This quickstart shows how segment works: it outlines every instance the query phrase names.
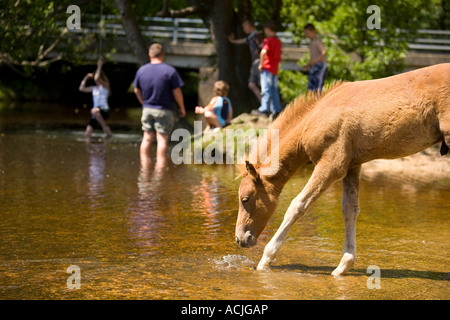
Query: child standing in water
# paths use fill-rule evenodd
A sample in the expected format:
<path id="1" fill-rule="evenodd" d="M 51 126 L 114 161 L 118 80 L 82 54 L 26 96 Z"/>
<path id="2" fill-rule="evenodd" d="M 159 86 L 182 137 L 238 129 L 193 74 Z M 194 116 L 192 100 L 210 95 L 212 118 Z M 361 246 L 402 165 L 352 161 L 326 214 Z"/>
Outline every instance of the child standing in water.
<path id="1" fill-rule="evenodd" d="M 84 77 L 80 85 L 79 90 L 86 93 L 92 93 L 93 99 L 93 107 L 91 110 L 91 119 L 86 128 L 85 135 L 86 137 L 90 138 L 94 129 L 99 124 L 105 133 L 107 138 L 112 136 L 111 130 L 107 125 L 105 121 L 109 116 L 108 96 L 110 91 L 110 84 L 106 74 L 102 70 L 103 61 L 100 58 L 97 63 L 97 67 L 95 74 L 89 73 Z M 95 86 L 86 87 L 86 82 L 89 78 L 93 78 L 96 84 Z"/>
<path id="2" fill-rule="evenodd" d="M 195 113 L 200 114 L 204 114 L 207 124 L 204 132 L 208 131 L 212 126 L 219 129 L 224 127 L 231 121 L 232 117 L 232 107 L 230 99 L 227 96 L 229 89 L 229 85 L 224 81 L 216 81 L 214 84 L 214 93 L 215 95 L 207 106 L 203 107 L 197 106 L 195 109 Z"/>

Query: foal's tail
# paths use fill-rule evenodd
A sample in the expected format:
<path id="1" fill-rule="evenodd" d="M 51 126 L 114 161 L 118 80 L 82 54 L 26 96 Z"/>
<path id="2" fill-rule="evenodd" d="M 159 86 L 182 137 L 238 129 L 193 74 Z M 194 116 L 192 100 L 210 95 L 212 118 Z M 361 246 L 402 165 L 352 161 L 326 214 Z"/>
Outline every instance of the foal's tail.
<path id="1" fill-rule="evenodd" d="M 437 111 L 438 109 L 438 117 L 439 129 L 443 137 L 442 143 L 440 151 L 441 155 L 443 156 L 449 153 L 450 139 L 450 96 L 448 96 L 448 92 L 450 89 L 450 77 L 447 72 L 445 83 L 445 89 L 438 92 L 440 93 L 445 92 L 441 96 L 442 98 L 438 100 L 439 105 Z M 448 72 L 450 70 L 450 63 L 446 64 Z"/>
<path id="2" fill-rule="evenodd" d="M 449 152 L 449 148 L 445 142 L 445 140 L 443 140 L 440 151 L 440 153 L 443 157 L 445 155 Z"/>
<path id="3" fill-rule="evenodd" d="M 448 99 L 448 104 L 447 104 L 449 107 L 443 112 L 441 112 L 438 118 L 439 118 L 439 128 L 443 138 L 441 147 L 440 152 L 442 156 L 446 155 L 449 151 L 450 142 L 450 99 Z"/>
<path id="4" fill-rule="evenodd" d="M 440 152 L 442 156 L 446 155 L 449 151 L 450 139 L 450 111 L 448 112 L 443 114 L 439 120 L 439 124 L 440 130 L 443 136 L 442 144 L 441 147 Z"/>

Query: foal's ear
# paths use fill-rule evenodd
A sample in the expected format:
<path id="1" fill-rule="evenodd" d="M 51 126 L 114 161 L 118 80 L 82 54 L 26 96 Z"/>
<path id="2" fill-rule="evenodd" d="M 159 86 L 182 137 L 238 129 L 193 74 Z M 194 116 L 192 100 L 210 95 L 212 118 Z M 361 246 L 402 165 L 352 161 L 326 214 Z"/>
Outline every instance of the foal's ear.
<path id="1" fill-rule="evenodd" d="M 257 181 L 260 177 L 254 166 L 248 161 L 247 160 L 245 161 L 247 172 L 252 176 L 253 180 Z"/>

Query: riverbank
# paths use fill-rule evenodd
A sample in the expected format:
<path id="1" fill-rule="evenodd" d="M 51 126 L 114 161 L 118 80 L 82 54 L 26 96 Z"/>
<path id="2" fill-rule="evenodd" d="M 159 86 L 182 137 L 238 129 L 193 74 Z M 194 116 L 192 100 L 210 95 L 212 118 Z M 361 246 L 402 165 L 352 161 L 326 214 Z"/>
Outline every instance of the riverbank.
<path id="1" fill-rule="evenodd" d="M 439 150 L 441 144 L 439 143 L 433 146 L 413 155 L 397 159 L 388 160 L 384 159 L 379 159 L 371 161 L 363 165 L 361 176 L 363 179 L 371 181 L 380 179 L 387 180 L 394 182 L 400 182 L 404 184 L 419 186 L 433 186 L 433 188 L 441 188 L 450 189 L 450 156 L 441 156 Z"/>

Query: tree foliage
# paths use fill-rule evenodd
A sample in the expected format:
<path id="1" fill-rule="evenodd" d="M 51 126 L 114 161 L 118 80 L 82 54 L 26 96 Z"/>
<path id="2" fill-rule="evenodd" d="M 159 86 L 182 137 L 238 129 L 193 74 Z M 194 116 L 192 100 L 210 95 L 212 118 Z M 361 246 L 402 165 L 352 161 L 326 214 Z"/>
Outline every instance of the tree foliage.
<path id="1" fill-rule="evenodd" d="M 293 31 L 297 44 L 304 43 L 303 26 L 309 22 L 314 23 L 326 46 L 329 71 L 328 82 L 336 79 L 359 80 L 383 77 L 399 71 L 402 67 L 401 63 L 407 52 L 410 39 L 416 35 L 415 31 L 420 28 L 446 29 L 450 27 L 450 6 L 448 0 L 400 0 L 396 1 L 348 0 L 313 0 L 309 1 L 285 0 L 119 0 L 112 1 L 83 0 L 74 0 L 70 4 L 80 5 L 83 27 L 88 23 L 97 23 L 101 3 L 105 14 L 122 15 L 120 4 L 127 4 L 138 25 L 144 23 L 142 18 L 153 16 L 201 18 L 209 29 L 217 52 L 217 64 L 220 78 L 230 82 L 236 103 L 243 105 L 242 111 L 250 109 L 252 104 L 246 82 L 251 59 L 243 46 L 233 46 L 227 40 L 228 34 L 232 32 L 238 37 L 244 36 L 240 23 L 247 18 L 252 18 L 261 31 L 263 22 L 269 19 L 278 19 L 279 29 Z M 45 67 L 54 61 L 65 60 L 75 63 L 80 62 L 86 57 L 86 52 L 97 52 L 98 34 L 83 33 L 82 37 L 73 37 L 65 28 L 67 1 L 59 0 L 1 0 L 0 5 L 0 62 L 23 74 L 32 72 L 33 68 Z M 299 93 L 306 91 L 306 77 L 295 72 L 283 71 L 280 75 L 280 90 L 285 101 L 289 101 Z M 374 3 L 381 9 L 381 29 L 368 30 L 367 20 L 371 14 L 366 12 L 367 8 Z M 146 58 L 142 53 L 151 39 L 140 40 L 136 36 L 132 41 L 144 43 L 140 47 L 141 54 L 136 54 L 143 62 Z M 302 65 L 307 62 L 308 57 L 304 57 L 298 64 Z"/>
<path id="2" fill-rule="evenodd" d="M 73 4 L 80 6 L 82 28 L 89 24 L 96 26 L 100 23 L 100 6 L 103 5 L 105 13 L 111 12 L 113 4 L 109 1 L 81 0 L 75 0 L 69 3 L 63 0 L 1 0 L 0 5 L 0 64 L 5 64 L 17 72 L 24 75 L 30 75 L 35 68 L 45 68 L 53 62 L 63 60 L 75 63 L 81 63 L 86 56 L 86 52 L 91 52 L 96 49 L 99 35 L 91 33 L 84 33 L 80 36 L 71 33 L 66 26 L 66 22 L 72 13 L 67 13 L 68 6 Z"/>
<path id="3" fill-rule="evenodd" d="M 368 6 L 376 3 L 370 0 L 351 0 L 307 1 L 284 0 L 281 19 L 288 24 L 288 29 L 294 33 L 297 44 L 304 40 L 303 28 L 306 23 L 313 23 L 316 27 L 320 37 L 323 41 L 327 50 L 328 70 L 327 82 L 339 79 L 353 81 L 384 77 L 398 72 L 403 69 L 402 62 L 408 52 L 408 42 L 415 38 L 418 28 L 440 28 L 439 24 L 433 23 L 446 12 L 442 9 L 444 1 L 436 0 L 417 0 L 377 1 L 376 5 L 380 8 L 380 29 L 370 30 L 367 26 L 367 21 L 372 13 L 367 11 Z M 290 99 L 298 93 L 292 90 L 293 85 L 301 85 L 303 92 L 306 88 L 306 78 L 291 72 L 283 72 L 281 76 L 281 90 L 284 98 Z M 298 64 L 303 66 L 310 57 L 304 57 Z"/>
<path id="4" fill-rule="evenodd" d="M 367 8 L 374 3 L 370 0 L 316 0 L 308 1 L 286 0 L 230 0 L 216 1 L 194 0 L 165 0 L 154 6 L 146 6 L 152 10 L 149 14 L 163 16 L 178 16 L 201 17 L 209 28 L 218 56 L 219 77 L 231 82 L 234 87 L 246 88 L 246 79 L 245 75 L 248 70 L 248 58 L 227 43 L 225 35 L 233 31 L 238 36 L 244 36 L 239 24 L 246 18 L 252 18 L 261 30 L 261 24 L 268 19 L 277 19 L 280 30 L 288 30 L 292 32 L 297 43 L 305 42 L 303 31 L 304 24 L 311 22 L 315 24 L 326 47 L 329 66 L 328 82 L 339 79 L 352 81 L 376 78 L 391 75 L 402 70 L 402 62 L 408 52 L 408 44 L 416 35 L 416 30 L 420 28 L 447 28 L 448 6 L 446 0 L 421 0 L 377 1 L 376 4 L 380 9 L 381 28 L 370 30 L 367 26 L 367 21 L 371 14 L 367 12 Z M 298 94 L 306 91 L 307 78 L 299 73 L 283 70 L 280 74 L 280 91 L 285 101 L 290 101 Z M 137 1 L 135 5 L 138 13 L 145 8 L 142 2 Z M 238 100 L 248 101 L 242 98 L 249 93 L 244 89 L 237 96 Z M 300 66 L 305 64 L 310 58 L 306 56 L 298 62 Z"/>

